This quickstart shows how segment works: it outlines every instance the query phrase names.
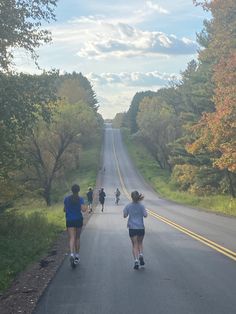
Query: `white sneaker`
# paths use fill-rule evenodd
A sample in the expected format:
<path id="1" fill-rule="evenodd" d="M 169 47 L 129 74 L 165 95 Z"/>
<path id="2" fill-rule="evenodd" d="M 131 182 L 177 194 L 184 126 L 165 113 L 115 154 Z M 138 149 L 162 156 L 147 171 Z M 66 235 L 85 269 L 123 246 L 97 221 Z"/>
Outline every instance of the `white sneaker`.
<path id="1" fill-rule="evenodd" d="M 76 264 L 79 264 L 80 260 L 80 259 L 77 255 L 74 260 L 75 265 Z"/>

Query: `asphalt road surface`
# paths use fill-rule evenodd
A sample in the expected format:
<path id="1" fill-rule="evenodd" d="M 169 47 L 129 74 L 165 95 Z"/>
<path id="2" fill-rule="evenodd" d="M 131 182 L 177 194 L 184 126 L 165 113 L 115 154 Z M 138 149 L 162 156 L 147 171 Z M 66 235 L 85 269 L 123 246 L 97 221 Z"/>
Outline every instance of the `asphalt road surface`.
<path id="1" fill-rule="evenodd" d="M 122 142 L 119 130 L 113 130 L 107 125 L 105 132 L 104 155 L 104 162 L 105 172 L 101 170 L 103 178 L 103 186 L 107 195 L 104 212 L 98 206 L 92 215 L 81 236 L 81 261 L 75 270 L 70 269 L 68 258 L 65 259 L 57 274 L 46 290 L 33 314 L 134 314 L 236 314 L 236 259 L 233 254 L 236 250 L 236 219 L 224 217 L 179 205 L 160 198 L 141 177 L 137 172 L 127 154 Z M 144 242 L 144 253 L 146 264 L 144 269 L 134 270 L 131 252 L 131 246 L 126 226 L 127 222 L 122 216 L 123 206 L 129 202 L 127 195 L 133 190 L 138 190 L 145 195 L 144 205 L 150 210 L 149 215 L 145 221 L 146 231 Z M 115 205 L 115 191 L 118 186 L 122 192 L 120 205 Z M 220 244 L 218 248 L 215 243 Z"/>

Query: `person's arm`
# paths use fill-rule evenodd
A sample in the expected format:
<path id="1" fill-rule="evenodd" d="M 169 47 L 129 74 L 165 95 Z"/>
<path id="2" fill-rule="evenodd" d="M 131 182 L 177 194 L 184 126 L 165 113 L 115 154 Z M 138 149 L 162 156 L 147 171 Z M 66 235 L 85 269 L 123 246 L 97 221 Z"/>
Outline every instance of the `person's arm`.
<path id="1" fill-rule="evenodd" d="M 146 218 L 148 214 L 146 209 L 143 205 L 143 217 L 145 217 Z"/>
<path id="2" fill-rule="evenodd" d="M 82 198 L 80 198 L 81 208 L 82 212 L 86 212 L 88 208 L 88 206 L 84 203 L 84 199 Z"/>
<path id="3" fill-rule="evenodd" d="M 84 204 L 80 206 L 82 207 L 81 208 L 82 212 L 86 212 L 88 208 L 88 205 Z"/>
<path id="4" fill-rule="evenodd" d="M 123 211 L 123 217 L 126 218 L 128 217 L 128 210 L 127 206 L 126 206 Z"/>
<path id="5" fill-rule="evenodd" d="M 64 200 L 64 204 L 63 211 L 66 212 L 65 199 Z"/>

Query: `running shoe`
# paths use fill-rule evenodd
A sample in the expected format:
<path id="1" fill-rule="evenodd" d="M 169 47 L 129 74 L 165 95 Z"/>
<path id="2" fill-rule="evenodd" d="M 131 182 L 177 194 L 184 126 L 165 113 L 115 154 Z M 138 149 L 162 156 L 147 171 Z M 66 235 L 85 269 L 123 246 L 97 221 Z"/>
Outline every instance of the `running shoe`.
<path id="1" fill-rule="evenodd" d="M 134 265 L 134 269 L 138 270 L 139 269 L 139 265 L 138 261 L 135 261 Z"/>
<path id="2" fill-rule="evenodd" d="M 75 265 L 75 260 L 73 256 L 70 256 L 70 263 L 72 268 L 74 268 L 76 264 Z"/>
<path id="3" fill-rule="evenodd" d="M 74 262 L 77 266 L 78 263 L 79 265 L 80 259 L 79 257 L 75 257 Z"/>
<path id="4" fill-rule="evenodd" d="M 142 255 L 141 256 L 140 254 L 139 259 L 140 266 L 144 266 L 145 264 L 144 259 Z"/>

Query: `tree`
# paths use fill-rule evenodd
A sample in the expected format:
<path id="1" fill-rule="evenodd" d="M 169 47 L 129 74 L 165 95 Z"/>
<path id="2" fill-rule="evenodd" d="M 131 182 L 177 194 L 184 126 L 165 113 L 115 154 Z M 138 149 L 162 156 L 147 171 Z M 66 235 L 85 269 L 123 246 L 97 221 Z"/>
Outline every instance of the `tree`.
<path id="1" fill-rule="evenodd" d="M 88 104 L 93 110 L 97 111 L 98 107 L 98 103 L 95 92 L 93 90 L 91 84 L 86 77 L 85 77 L 80 73 L 73 72 L 72 74 L 67 73 L 63 75 L 61 75 L 59 81 L 58 94 L 61 98 L 65 99 L 67 103 L 74 104 L 79 102 L 82 101 Z"/>
<path id="2" fill-rule="evenodd" d="M 212 1 L 210 2 L 204 1 L 200 3 L 204 8 L 211 11 L 213 18 L 211 22 L 210 36 L 211 40 L 208 46 L 200 55 L 200 59 L 204 60 L 212 57 L 215 61 L 213 79 L 215 86 L 214 95 L 213 99 L 215 104 L 215 112 L 204 114 L 201 120 L 196 125 L 193 129 L 197 132 L 198 137 L 188 148 L 190 152 L 195 153 L 204 149 L 204 150 L 215 153 L 214 166 L 226 171 L 232 196 L 236 198 L 236 192 L 234 188 L 234 183 L 236 171 L 236 104 L 236 40 L 236 23 L 235 19 L 236 9 L 236 2 L 233 0 L 226 0 L 224 1 Z"/>
<path id="3" fill-rule="evenodd" d="M 20 144 L 28 133 L 32 130 L 40 117 L 49 122 L 55 109 L 57 97 L 56 92 L 56 81 L 58 76 L 58 72 L 52 72 L 50 73 L 44 73 L 40 76 L 36 75 L 16 74 L 18 75 L 0 73 L 0 145 L 1 149 L 0 160 L 0 177 L 2 176 L 7 177 L 8 171 L 19 167 L 19 163 L 21 158 L 20 148 Z"/>
<path id="4" fill-rule="evenodd" d="M 163 88 L 157 91 L 158 98 L 159 97 L 161 97 L 164 101 L 170 105 L 177 116 L 179 116 L 183 109 L 184 104 L 183 103 L 183 98 L 180 91 L 179 85 L 175 84 L 174 86 L 171 86 L 167 88 Z"/>
<path id="5" fill-rule="evenodd" d="M 13 56 L 12 48 L 22 48 L 29 52 L 36 63 L 38 57 L 35 51 L 41 44 L 48 43 L 51 39 L 49 31 L 41 28 L 43 21 L 49 22 L 51 20 L 55 20 L 54 8 L 55 8 L 57 0 L 38 0 L 34 1 L 30 0 L 0 0 L 0 69 L 4 70 L 8 70 L 12 62 Z"/>
<path id="6" fill-rule="evenodd" d="M 135 94 L 133 98 L 129 109 L 127 113 L 128 120 L 129 122 L 129 126 L 132 134 L 138 131 L 137 121 L 136 120 L 139 109 L 139 105 L 143 98 L 147 97 L 151 97 L 155 95 L 157 93 L 150 91 L 146 91 L 144 92 L 139 92 Z"/>
<path id="7" fill-rule="evenodd" d="M 96 136 L 100 133 L 100 126 L 94 111 L 83 103 L 72 105 L 63 105 L 55 115 L 53 120 L 49 124 L 42 120 L 33 131 L 29 137 L 24 148 L 27 165 L 24 170 L 24 180 L 25 184 L 40 190 L 48 206 L 51 206 L 51 195 L 53 183 L 55 179 L 63 175 L 65 171 L 78 168 L 79 153 L 83 146 L 83 143 L 87 144 L 89 141 L 94 140 Z"/>
<path id="8" fill-rule="evenodd" d="M 112 122 L 113 129 L 114 128 L 120 128 L 125 126 L 124 123 L 124 121 L 126 114 L 125 112 L 121 113 L 117 113 Z"/>
<path id="9" fill-rule="evenodd" d="M 182 99 L 182 108 L 181 112 L 185 112 L 192 113 L 196 122 L 201 118 L 203 112 L 210 112 L 214 111 L 214 104 L 212 100 L 213 90 L 213 85 L 211 81 L 212 73 L 211 68 L 211 64 L 203 62 L 198 64 L 194 59 L 188 63 L 187 69 L 181 73 L 182 75 L 181 83 L 179 86 L 179 91 L 181 95 Z"/>
<path id="10" fill-rule="evenodd" d="M 139 128 L 139 132 L 144 139 L 145 142 L 149 149 L 152 153 L 154 157 L 158 162 L 161 168 L 171 170 L 171 166 L 169 160 L 170 151 L 168 145 L 178 137 L 179 131 L 178 120 L 172 108 L 159 97 L 155 97 L 151 98 L 147 97 L 140 103 L 139 111 L 137 117 L 137 123 Z"/>

